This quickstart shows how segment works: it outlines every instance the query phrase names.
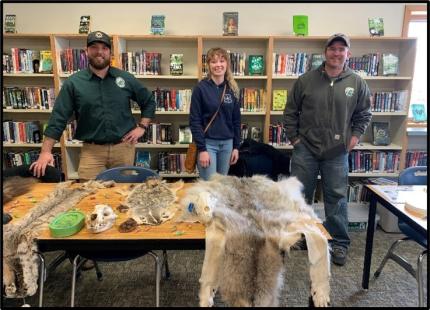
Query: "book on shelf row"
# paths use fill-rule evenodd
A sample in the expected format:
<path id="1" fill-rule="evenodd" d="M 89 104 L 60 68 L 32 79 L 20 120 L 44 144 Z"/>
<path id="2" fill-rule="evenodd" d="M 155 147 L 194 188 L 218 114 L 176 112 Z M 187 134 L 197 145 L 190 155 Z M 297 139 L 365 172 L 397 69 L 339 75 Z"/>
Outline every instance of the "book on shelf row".
<path id="1" fill-rule="evenodd" d="M 288 93 L 288 90 L 284 89 L 274 89 L 272 92 L 272 110 L 275 111 L 284 111 L 286 105 Z"/>
<path id="2" fill-rule="evenodd" d="M 283 124 L 279 123 L 277 124 L 270 124 L 269 127 L 269 142 L 268 144 L 275 146 L 284 146 L 289 145 L 291 144 L 287 136 L 286 129 Z"/>
<path id="3" fill-rule="evenodd" d="M 241 88 L 240 91 L 239 101 L 240 105 L 240 110 L 243 112 L 258 112 L 265 111 L 265 104 L 266 92 L 264 89 L 248 88 Z"/>
<path id="4" fill-rule="evenodd" d="M 406 154 L 406 157 L 405 168 L 417 166 L 427 166 L 428 161 L 427 152 L 428 151 L 416 150 L 408 150 Z"/>
<path id="5" fill-rule="evenodd" d="M 240 132 L 241 142 L 242 142 L 247 139 L 252 139 L 258 142 L 262 142 L 262 132 L 261 128 L 253 126 L 250 127 L 248 124 L 242 123 L 241 126 Z"/>
<path id="6" fill-rule="evenodd" d="M 318 67 L 322 62 L 321 54 L 311 54 L 303 52 L 298 52 L 293 54 L 277 53 L 273 53 L 273 57 L 272 70 L 274 75 L 283 76 L 297 76 L 302 74 L 310 70 Z"/>
<path id="7" fill-rule="evenodd" d="M 35 87 L 3 87 L 3 109 L 39 109 L 44 110 L 53 108 L 55 101 L 55 88 Z"/>
<path id="8" fill-rule="evenodd" d="M 40 153 L 40 149 L 38 150 L 31 150 L 19 152 L 3 152 L 3 163 L 6 168 L 10 168 L 19 166 L 24 165 L 29 165 L 34 162 L 38 159 Z M 61 154 L 57 152 L 53 152 L 54 162 L 54 166 L 62 172 L 62 163 Z"/>
<path id="9" fill-rule="evenodd" d="M 50 50 L 36 50 L 21 48 L 11 48 L 11 54 L 3 53 L 3 73 L 53 73 L 52 60 L 52 54 Z"/>
<path id="10" fill-rule="evenodd" d="M 356 151 L 351 151 L 349 154 L 349 172 L 358 173 L 366 172 L 393 173 L 399 171 L 400 155 L 400 151 L 364 151 L 358 150 Z"/>
<path id="11" fill-rule="evenodd" d="M 161 60 L 162 54 L 157 52 L 147 52 L 143 50 L 139 52 L 126 52 L 120 54 L 120 60 L 121 68 L 126 71 L 133 74 L 142 75 L 161 75 Z"/>
<path id="12" fill-rule="evenodd" d="M 405 111 L 406 109 L 408 94 L 408 90 L 400 90 L 398 91 L 394 91 L 388 92 L 382 91 L 374 93 L 371 103 L 371 112 L 396 112 Z"/>
<path id="13" fill-rule="evenodd" d="M 175 153 L 163 152 L 159 152 L 157 156 L 158 162 L 158 172 L 161 174 L 175 174 L 186 173 L 185 164 L 185 160 L 186 154 L 184 153 Z"/>
<path id="14" fill-rule="evenodd" d="M 2 141 L 9 143 L 42 143 L 42 134 L 47 124 L 42 125 L 37 121 L 25 121 L 27 122 L 19 121 L 3 121 L 2 126 Z"/>
<path id="15" fill-rule="evenodd" d="M 382 177 L 378 177 L 376 178 L 370 178 L 358 180 L 355 179 L 349 182 L 347 189 L 347 202 L 368 203 L 370 200 L 371 191 L 365 186 L 370 184 L 379 185 L 398 185 L 397 181 L 396 181 Z"/>
<path id="16" fill-rule="evenodd" d="M 177 90 L 173 88 L 171 89 L 161 89 L 158 87 L 152 91 L 153 96 L 156 103 L 156 111 L 184 111 L 189 112 L 191 103 L 191 98 L 192 90 L 190 89 Z M 132 107 L 135 109 L 139 109 L 137 103 Z"/>
<path id="17" fill-rule="evenodd" d="M 78 71 L 86 69 L 88 66 L 88 60 L 86 51 L 83 49 L 70 48 L 66 48 L 60 51 L 60 57 L 61 69 L 63 73 L 67 73 L 69 74 L 74 73 Z"/>
<path id="18" fill-rule="evenodd" d="M 172 125 L 171 123 L 151 123 L 148 127 L 143 136 L 137 140 L 139 143 L 158 144 L 173 144 Z"/>
<path id="19" fill-rule="evenodd" d="M 358 74 L 366 76 L 377 76 L 378 74 L 379 64 L 381 56 L 380 53 L 370 53 L 359 57 L 350 57 L 347 61 L 348 66 L 353 70 L 357 72 Z"/>

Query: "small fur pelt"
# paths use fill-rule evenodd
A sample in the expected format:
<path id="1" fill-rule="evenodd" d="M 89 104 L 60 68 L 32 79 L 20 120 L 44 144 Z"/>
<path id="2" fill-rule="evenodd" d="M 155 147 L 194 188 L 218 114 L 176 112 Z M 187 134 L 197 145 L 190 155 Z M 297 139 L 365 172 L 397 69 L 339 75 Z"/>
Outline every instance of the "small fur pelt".
<path id="1" fill-rule="evenodd" d="M 85 197 L 96 192 L 100 188 L 112 186 L 112 182 L 100 182 L 90 181 L 79 186 L 71 187 L 72 181 L 59 183 L 55 188 L 44 200 L 39 203 L 20 219 L 9 223 L 3 226 L 3 281 L 4 291 L 7 297 L 14 298 L 21 298 L 34 295 L 38 287 L 37 283 L 39 270 L 38 266 L 39 260 L 37 254 L 37 246 L 35 240 L 40 229 L 46 229 L 50 221 L 61 212 L 64 212 L 73 208 Z"/>
<path id="2" fill-rule="evenodd" d="M 306 204 L 301 192 L 302 184 L 294 177 L 275 182 L 263 176 L 254 176 L 250 178 L 239 178 L 232 176 L 213 175 L 209 181 L 200 181 L 187 190 L 181 202 L 182 209 L 195 214 L 206 227 L 206 250 L 200 280 L 200 290 L 199 297 L 201 306 L 212 306 L 215 293 L 219 288 L 222 298 L 229 306 L 277 306 L 285 272 L 281 251 L 288 252 L 304 235 L 307 243 L 311 284 L 311 295 L 315 306 L 328 306 L 330 289 L 329 283 L 330 271 L 328 242 L 316 224 L 320 221 L 311 208 Z"/>
<path id="3" fill-rule="evenodd" d="M 3 185 L 3 203 L 6 203 L 10 201 L 15 197 L 19 196 L 29 191 L 29 190 L 34 184 L 39 182 L 39 180 L 35 178 L 26 178 L 18 176 L 12 176 L 14 177 L 9 177 L 4 180 Z"/>

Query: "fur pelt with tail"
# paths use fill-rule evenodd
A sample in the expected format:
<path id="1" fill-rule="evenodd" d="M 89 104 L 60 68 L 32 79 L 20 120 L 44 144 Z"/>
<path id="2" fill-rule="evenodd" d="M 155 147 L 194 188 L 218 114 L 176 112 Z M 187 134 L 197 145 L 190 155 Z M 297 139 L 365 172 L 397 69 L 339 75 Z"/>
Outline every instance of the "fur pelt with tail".
<path id="1" fill-rule="evenodd" d="M 9 177 L 3 180 L 3 203 L 6 203 L 10 201 L 15 197 L 19 196 L 29 191 L 29 190 L 34 184 L 39 182 L 39 180 L 35 178 L 27 178 L 16 176 L 12 177 Z"/>
<path id="2" fill-rule="evenodd" d="M 39 272 L 38 265 L 37 246 L 35 240 L 40 229 L 44 228 L 46 229 L 50 221 L 57 215 L 75 207 L 81 199 L 97 191 L 98 188 L 110 187 L 115 182 L 111 181 L 105 182 L 90 181 L 76 186 L 71 186 L 72 182 L 67 182 L 59 183 L 51 193 L 46 198 L 31 209 L 26 215 L 3 226 L 3 285 L 4 291 L 7 297 L 16 298 L 21 298 L 34 295 L 36 293 L 38 285 L 37 281 Z M 17 192 L 10 191 L 12 196 L 17 196 Z M 11 188 L 7 186 L 9 192 Z"/>
<path id="3" fill-rule="evenodd" d="M 191 202 L 194 206 L 193 212 L 206 227 L 206 250 L 200 281 L 200 290 L 199 297 L 201 306 L 212 306 L 215 292 L 219 289 L 222 299 L 231 306 L 277 306 L 281 289 L 284 282 L 285 273 L 281 251 L 288 253 L 291 247 L 304 236 L 307 242 L 311 285 L 311 296 L 316 306 L 328 306 L 330 291 L 329 283 L 330 271 L 328 242 L 316 224 L 320 222 L 310 206 L 306 204 L 301 192 L 302 184 L 294 177 L 275 182 L 263 176 L 254 176 L 249 178 L 215 175 L 208 181 L 199 181 L 188 189 L 180 204 L 188 211 Z"/>

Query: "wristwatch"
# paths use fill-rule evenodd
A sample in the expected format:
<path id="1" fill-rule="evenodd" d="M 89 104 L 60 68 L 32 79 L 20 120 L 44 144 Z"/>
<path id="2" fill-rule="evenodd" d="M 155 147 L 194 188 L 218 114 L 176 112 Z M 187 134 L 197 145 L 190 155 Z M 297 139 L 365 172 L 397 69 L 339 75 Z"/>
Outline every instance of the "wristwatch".
<path id="1" fill-rule="evenodd" d="M 146 125 L 141 123 L 137 123 L 137 126 L 146 130 L 147 130 L 149 125 Z"/>

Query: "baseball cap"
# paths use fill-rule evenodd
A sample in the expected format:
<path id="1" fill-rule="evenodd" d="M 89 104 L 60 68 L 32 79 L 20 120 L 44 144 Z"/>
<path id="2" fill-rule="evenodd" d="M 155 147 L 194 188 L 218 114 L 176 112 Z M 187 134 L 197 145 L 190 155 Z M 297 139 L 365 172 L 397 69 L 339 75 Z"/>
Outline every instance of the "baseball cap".
<path id="1" fill-rule="evenodd" d="M 326 40 L 325 48 L 329 47 L 334 41 L 342 41 L 349 49 L 350 47 L 350 39 L 344 34 L 340 33 L 336 33 L 329 37 L 327 41 Z"/>
<path id="2" fill-rule="evenodd" d="M 96 42 L 100 42 L 106 44 L 110 49 L 111 47 L 111 41 L 110 37 L 106 33 L 99 31 L 95 31 L 90 33 L 89 33 L 87 37 L 87 47 Z"/>

